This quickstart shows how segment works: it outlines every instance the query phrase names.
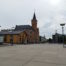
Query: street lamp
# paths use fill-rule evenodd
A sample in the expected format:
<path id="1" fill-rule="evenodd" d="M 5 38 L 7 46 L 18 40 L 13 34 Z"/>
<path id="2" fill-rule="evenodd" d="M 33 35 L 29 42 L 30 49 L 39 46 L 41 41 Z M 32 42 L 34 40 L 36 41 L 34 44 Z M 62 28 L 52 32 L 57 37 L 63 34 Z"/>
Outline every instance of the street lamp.
<path id="1" fill-rule="evenodd" d="M 60 24 L 61 28 L 62 26 L 62 31 L 63 43 L 63 48 L 64 46 L 64 29 L 65 23 Z"/>
<path id="2" fill-rule="evenodd" d="M 65 23 L 59 25 L 62 26 L 62 35 L 64 35 L 64 29 Z"/>
<path id="3" fill-rule="evenodd" d="M 1 27 L 1 26 L 0 25 L 0 27 Z M 1 30 L 0 29 L 0 31 L 1 31 Z"/>

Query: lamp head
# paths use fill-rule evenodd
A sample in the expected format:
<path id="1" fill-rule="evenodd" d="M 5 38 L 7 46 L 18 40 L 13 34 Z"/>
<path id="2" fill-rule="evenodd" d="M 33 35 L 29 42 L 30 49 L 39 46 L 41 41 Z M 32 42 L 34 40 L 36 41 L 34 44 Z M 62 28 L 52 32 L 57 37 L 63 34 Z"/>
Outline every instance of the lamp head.
<path id="1" fill-rule="evenodd" d="M 64 22 L 63 24 L 60 24 L 60 26 L 65 26 Z"/>

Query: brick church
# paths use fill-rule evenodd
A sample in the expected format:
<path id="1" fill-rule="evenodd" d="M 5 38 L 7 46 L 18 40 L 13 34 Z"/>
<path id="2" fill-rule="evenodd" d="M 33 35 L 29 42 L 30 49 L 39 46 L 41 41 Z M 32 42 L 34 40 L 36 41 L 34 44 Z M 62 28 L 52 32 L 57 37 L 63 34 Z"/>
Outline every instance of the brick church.
<path id="1" fill-rule="evenodd" d="M 37 28 L 37 21 L 35 13 L 34 14 L 32 19 L 31 22 L 32 25 L 31 26 L 29 25 L 16 25 L 15 29 L 11 30 L 1 30 L 0 35 L 1 36 L 5 37 L 4 38 L 4 43 L 11 43 L 18 44 L 22 43 L 20 44 L 27 43 L 38 43 L 39 41 L 39 28 Z"/>

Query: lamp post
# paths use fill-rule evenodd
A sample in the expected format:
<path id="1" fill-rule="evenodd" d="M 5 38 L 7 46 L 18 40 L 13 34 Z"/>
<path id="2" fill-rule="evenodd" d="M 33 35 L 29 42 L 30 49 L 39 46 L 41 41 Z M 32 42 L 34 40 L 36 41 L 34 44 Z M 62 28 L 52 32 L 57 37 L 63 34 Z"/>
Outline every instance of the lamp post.
<path id="1" fill-rule="evenodd" d="M 62 32 L 63 44 L 63 48 L 64 46 L 64 29 L 65 23 L 63 23 L 59 25 L 62 27 Z"/>
<path id="2" fill-rule="evenodd" d="M 1 26 L 0 25 L 0 27 L 1 27 Z M 0 31 L 1 31 L 1 30 L 0 29 Z"/>

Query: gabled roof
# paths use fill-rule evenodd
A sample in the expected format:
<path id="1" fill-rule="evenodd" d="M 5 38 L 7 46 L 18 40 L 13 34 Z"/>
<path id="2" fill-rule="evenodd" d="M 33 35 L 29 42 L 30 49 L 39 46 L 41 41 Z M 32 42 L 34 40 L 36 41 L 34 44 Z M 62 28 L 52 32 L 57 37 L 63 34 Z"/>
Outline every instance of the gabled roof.
<path id="1" fill-rule="evenodd" d="M 12 34 L 20 34 L 21 32 L 25 32 L 23 31 L 11 31 L 7 32 L 9 31 L 3 32 L 1 30 L 0 35 Z"/>
<path id="2" fill-rule="evenodd" d="M 28 25 L 16 25 L 15 29 L 13 30 L 18 31 L 22 31 L 27 29 L 32 30 L 33 30 L 32 26 Z"/>
<path id="3" fill-rule="evenodd" d="M 22 32 L 26 31 L 27 29 L 33 31 L 34 31 L 32 27 L 29 25 L 16 25 L 15 29 L 11 31 L 2 31 L 1 30 L 0 35 L 13 34 L 20 34 Z"/>

